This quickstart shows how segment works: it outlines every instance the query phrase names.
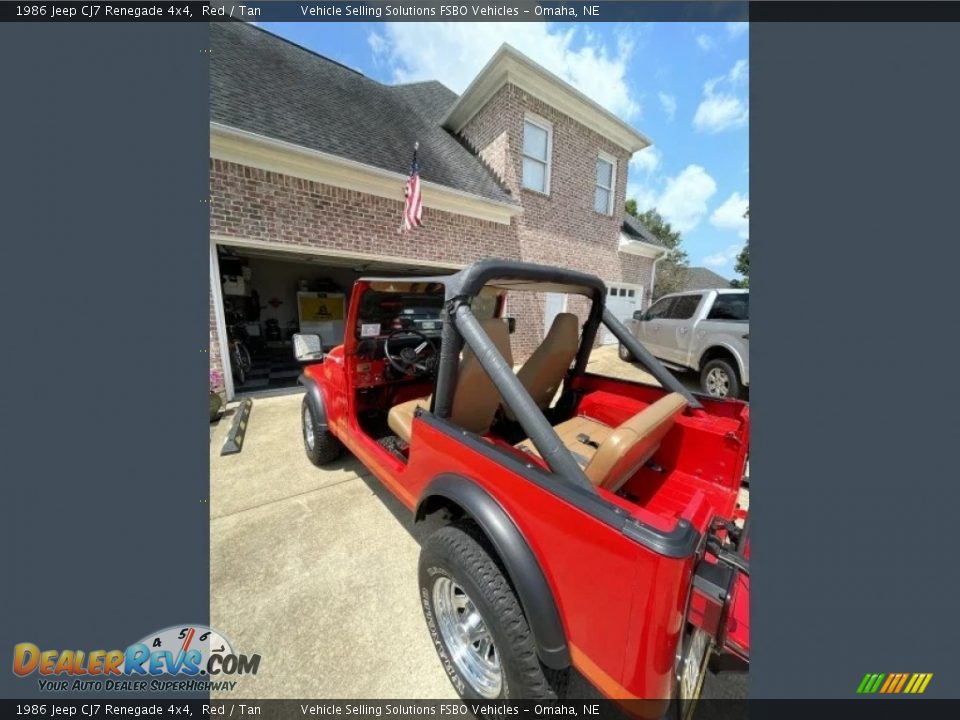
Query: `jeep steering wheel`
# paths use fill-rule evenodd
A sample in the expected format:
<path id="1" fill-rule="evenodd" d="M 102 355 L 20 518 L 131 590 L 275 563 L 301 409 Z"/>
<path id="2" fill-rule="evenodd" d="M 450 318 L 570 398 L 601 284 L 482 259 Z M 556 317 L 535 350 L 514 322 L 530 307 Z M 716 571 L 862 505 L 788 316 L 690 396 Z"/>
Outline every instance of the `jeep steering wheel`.
<path id="1" fill-rule="evenodd" d="M 393 368 L 402 374 L 417 377 L 431 374 L 437 355 L 436 346 L 427 336 L 418 331 L 402 329 L 391 332 L 384 342 L 384 353 L 387 360 Z M 390 351 L 390 343 L 396 336 L 404 336 L 417 338 L 422 341 L 415 347 L 405 347 L 395 354 Z"/>

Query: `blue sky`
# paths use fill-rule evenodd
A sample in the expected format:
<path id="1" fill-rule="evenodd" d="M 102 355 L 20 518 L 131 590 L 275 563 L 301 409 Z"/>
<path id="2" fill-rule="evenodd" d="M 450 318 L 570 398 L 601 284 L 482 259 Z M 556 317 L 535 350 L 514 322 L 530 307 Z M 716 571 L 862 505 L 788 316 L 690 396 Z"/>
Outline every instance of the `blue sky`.
<path id="1" fill-rule="evenodd" d="M 748 31 L 747 23 L 639 23 L 629 24 L 501 23 L 261 23 L 264 28 L 358 70 L 371 78 L 387 83 L 438 80 L 460 94 L 502 42 L 508 42 L 650 137 L 654 146 L 635 155 L 630 167 L 627 196 L 636 198 L 641 208 L 656 207 L 682 234 L 691 265 L 706 266 L 732 279 L 735 257 L 748 235 L 747 221 L 741 217 L 748 202 L 748 80 L 749 76 Z"/>

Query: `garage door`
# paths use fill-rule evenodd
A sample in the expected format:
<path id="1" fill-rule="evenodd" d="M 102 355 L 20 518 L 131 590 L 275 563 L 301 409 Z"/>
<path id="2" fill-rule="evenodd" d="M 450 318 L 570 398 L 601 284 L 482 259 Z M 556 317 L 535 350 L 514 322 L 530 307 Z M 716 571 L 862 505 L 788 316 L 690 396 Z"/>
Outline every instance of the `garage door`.
<path id="1" fill-rule="evenodd" d="M 621 320 L 632 317 L 634 311 L 641 308 L 641 301 L 643 294 L 642 286 L 634 284 L 607 282 L 608 291 L 606 305 L 617 318 Z M 613 344 L 617 342 L 616 338 L 605 328 L 601 340 L 602 344 Z"/>

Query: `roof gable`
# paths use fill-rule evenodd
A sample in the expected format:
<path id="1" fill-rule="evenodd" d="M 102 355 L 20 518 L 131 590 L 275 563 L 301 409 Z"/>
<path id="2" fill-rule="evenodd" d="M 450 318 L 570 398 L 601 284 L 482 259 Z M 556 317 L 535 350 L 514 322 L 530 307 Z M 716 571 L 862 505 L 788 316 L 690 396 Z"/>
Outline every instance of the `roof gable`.
<path id="1" fill-rule="evenodd" d="M 513 84 L 576 121 L 600 134 L 632 154 L 650 145 L 651 141 L 647 137 L 567 83 L 508 44 L 504 43 L 454 104 L 443 124 L 455 133 L 460 133 L 470 120 L 495 94 L 505 83 Z"/>

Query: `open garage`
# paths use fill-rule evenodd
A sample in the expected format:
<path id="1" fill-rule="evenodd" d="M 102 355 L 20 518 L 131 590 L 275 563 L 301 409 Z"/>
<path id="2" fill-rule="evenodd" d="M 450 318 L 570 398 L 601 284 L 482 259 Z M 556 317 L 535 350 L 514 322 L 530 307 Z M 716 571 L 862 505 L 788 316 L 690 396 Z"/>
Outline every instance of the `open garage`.
<path id="1" fill-rule="evenodd" d="M 230 359 L 223 363 L 224 384 L 229 396 L 276 391 L 296 386 L 301 367 L 294 357 L 292 335 L 303 332 L 319 335 L 325 350 L 341 343 L 352 286 L 357 277 L 444 274 L 459 269 L 451 264 L 424 262 L 417 264 L 387 258 L 347 253 L 325 253 L 308 249 L 278 249 L 277 244 L 214 242 L 211 246 L 211 285 L 214 295 L 215 324 L 221 357 Z"/>

